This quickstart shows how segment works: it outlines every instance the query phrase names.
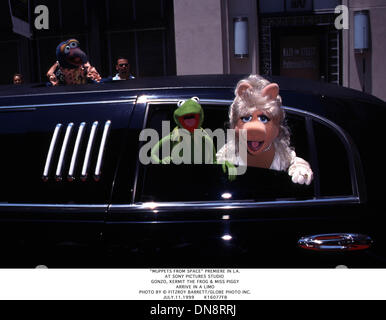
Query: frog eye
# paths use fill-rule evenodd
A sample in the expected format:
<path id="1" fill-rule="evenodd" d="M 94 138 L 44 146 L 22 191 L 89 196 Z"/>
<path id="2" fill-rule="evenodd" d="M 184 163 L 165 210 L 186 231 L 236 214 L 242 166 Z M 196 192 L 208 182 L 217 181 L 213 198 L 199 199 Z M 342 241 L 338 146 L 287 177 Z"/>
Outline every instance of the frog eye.
<path id="1" fill-rule="evenodd" d="M 177 107 L 181 107 L 181 105 L 186 101 L 184 100 L 179 100 L 177 103 Z"/>
<path id="2" fill-rule="evenodd" d="M 67 53 L 65 54 L 69 53 L 70 49 L 70 46 L 67 45 L 64 49 L 64 53 Z"/>
<path id="3" fill-rule="evenodd" d="M 200 99 L 197 97 L 192 97 L 191 100 L 193 100 L 198 103 L 199 103 Z"/>
<path id="4" fill-rule="evenodd" d="M 78 46 L 79 45 L 75 42 L 72 42 L 69 44 L 70 48 L 77 48 Z"/>

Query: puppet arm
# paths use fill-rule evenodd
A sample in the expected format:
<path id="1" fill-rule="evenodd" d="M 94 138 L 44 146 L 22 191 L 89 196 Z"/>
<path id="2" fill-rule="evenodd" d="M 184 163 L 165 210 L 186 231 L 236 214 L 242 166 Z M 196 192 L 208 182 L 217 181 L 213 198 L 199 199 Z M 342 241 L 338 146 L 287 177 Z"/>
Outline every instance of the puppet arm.
<path id="1" fill-rule="evenodd" d="M 237 169 L 234 163 L 235 163 L 236 159 L 232 158 L 232 160 L 228 155 L 232 152 L 228 152 L 229 146 L 229 141 L 227 144 L 222 147 L 216 155 L 216 163 L 222 165 L 222 169 L 225 174 L 228 172 L 228 177 L 229 181 L 233 181 L 236 179 L 237 175 Z"/>
<path id="2" fill-rule="evenodd" d="M 216 162 L 216 149 L 215 147 L 212 139 L 205 130 L 202 129 L 204 141 L 203 140 L 205 151 L 203 156 L 205 157 L 203 159 L 204 163 L 208 163 L 210 162 L 206 159 L 210 156 L 211 158 L 211 162 L 209 163 L 215 164 Z M 211 152 L 211 156 L 209 153 L 207 154 L 206 150 L 209 150 L 206 148 L 210 148 Z"/>
<path id="3" fill-rule="evenodd" d="M 97 71 L 95 67 L 91 66 L 89 62 L 88 62 L 83 66 L 86 68 L 87 72 L 87 78 L 88 78 L 99 83 L 101 81 L 101 77 L 99 73 Z"/>
<path id="4" fill-rule="evenodd" d="M 313 172 L 308 162 L 301 158 L 296 156 L 296 154 L 293 150 L 291 153 L 291 163 L 288 170 L 288 174 L 292 177 L 292 181 L 295 183 L 310 185 L 311 182 L 313 178 Z"/>
<path id="5" fill-rule="evenodd" d="M 172 159 L 171 156 L 168 156 L 162 159 L 162 161 L 159 157 L 159 154 L 161 146 L 166 143 L 169 143 L 170 145 L 171 140 L 171 136 L 170 134 L 162 138 L 156 145 L 155 144 L 151 150 L 151 154 L 152 162 L 158 164 L 170 164 Z"/>
<path id="6" fill-rule="evenodd" d="M 228 177 L 229 181 L 234 181 L 236 178 L 237 174 L 237 170 L 234 164 L 233 164 L 228 161 L 226 161 L 222 163 L 222 168 L 224 173 L 226 174 L 228 171 Z"/>
<path id="7" fill-rule="evenodd" d="M 235 165 L 228 161 L 221 162 L 222 165 L 222 169 L 225 174 L 228 174 L 228 177 L 229 181 L 234 181 L 236 178 L 237 174 L 237 170 L 235 166 Z M 205 133 L 204 137 L 207 142 L 208 140 L 209 145 L 212 147 L 213 155 L 213 164 L 217 164 L 219 163 L 217 160 L 217 154 L 215 146 L 214 146 L 212 138 L 204 131 Z"/>
<path id="8" fill-rule="evenodd" d="M 59 80 L 57 78 L 55 74 L 55 70 L 57 69 L 59 65 L 58 61 L 56 61 L 50 68 L 46 74 L 50 82 L 53 86 L 55 86 L 59 84 Z"/>

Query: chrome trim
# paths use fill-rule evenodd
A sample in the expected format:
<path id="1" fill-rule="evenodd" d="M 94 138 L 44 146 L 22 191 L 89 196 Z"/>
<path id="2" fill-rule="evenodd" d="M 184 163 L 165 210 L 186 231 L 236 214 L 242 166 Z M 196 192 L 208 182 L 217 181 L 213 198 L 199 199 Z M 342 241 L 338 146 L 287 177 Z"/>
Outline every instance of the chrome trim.
<path id="1" fill-rule="evenodd" d="M 361 234 L 347 233 L 337 233 L 333 234 L 321 234 L 303 237 L 298 240 L 298 246 L 303 249 L 309 250 L 322 251 L 348 251 L 363 250 L 367 249 L 372 245 L 373 241 L 369 236 Z"/>
<path id="2" fill-rule="evenodd" d="M 310 164 L 313 171 L 314 177 L 314 184 L 313 182 L 314 189 L 314 193 L 315 197 L 320 197 L 321 194 L 320 189 L 320 177 L 318 157 L 318 152 L 315 140 L 314 122 L 312 118 L 306 115 L 305 120 L 305 126 L 307 137 L 308 148 L 310 156 L 309 161 Z"/>
<path id="3" fill-rule="evenodd" d="M 65 135 L 60 153 L 59 159 L 56 171 L 56 175 L 55 177 L 56 181 L 61 181 L 62 179 L 62 171 L 63 163 L 67 148 L 69 139 L 71 134 L 72 128 L 74 124 L 73 123 L 69 123 L 66 130 Z"/>
<path id="4" fill-rule="evenodd" d="M 94 204 L 41 204 L 19 203 L 0 203 L 0 217 L 2 216 L 2 212 L 9 212 L 16 213 L 20 212 L 26 215 L 22 218 L 19 216 L 14 218 L 15 220 L 26 219 L 37 219 L 35 213 L 50 213 L 49 217 L 44 218 L 42 217 L 38 218 L 39 220 L 44 219 L 51 217 L 55 218 L 58 215 L 62 214 L 67 215 L 80 214 L 87 214 L 87 217 L 91 217 L 95 214 L 101 215 L 101 219 L 106 213 L 108 208 L 108 204 L 102 204 L 98 205 Z M 74 218 L 77 220 L 80 216 Z M 93 222 L 87 218 L 86 218 L 88 221 Z"/>
<path id="5" fill-rule="evenodd" d="M 0 112 L 22 112 L 35 111 L 38 109 L 35 107 L 27 107 L 25 108 L 11 107 L 5 106 L 7 107 L 0 107 Z"/>
<path id="6" fill-rule="evenodd" d="M 13 111 L 17 111 L 17 109 L 32 108 L 46 107 L 59 106 L 64 106 L 81 105 L 100 104 L 121 103 L 135 102 L 135 99 L 127 99 L 123 100 L 116 100 L 96 101 L 76 102 L 58 103 L 46 104 L 42 104 L 24 105 L 0 107 L 0 111 L 3 109 L 7 109 L 11 108 L 16 110 Z"/>
<path id="7" fill-rule="evenodd" d="M 315 205 L 348 204 L 356 204 L 360 203 L 360 199 L 357 197 L 329 197 L 331 198 L 326 198 L 303 200 L 282 200 L 261 202 L 245 201 L 230 202 L 222 201 L 200 202 L 152 202 L 129 204 L 110 205 L 110 211 L 119 211 L 123 210 L 134 211 L 141 211 L 164 210 L 170 212 L 170 211 L 187 210 L 197 210 L 201 209 L 214 210 L 223 210 L 247 208 L 295 207 Z M 224 211 L 219 213 L 223 215 Z M 201 213 L 199 210 L 197 214 Z"/>
<path id="8" fill-rule="evenodd" d="M 132 91 L 136 90 L 137 91 L 141 89 L 113 89 L 111 90 L 103 90 L 83 91 L 66 92 L 46 93 L 29 94 L 21 95 L 14 95 L 2 96 L 7 98 L 10 97 L 14 97 L 33 96 L 40 96 L 59 95 L 78 94 L 89 94 L 105 92 L 121 92 Z M 130 97 L 135 100 L 136 96 L 135 96 Z"/>
<path id="9" fill-rule="evenodd" d="M 97 181 L 100 179 L 101 171 L 102 164 L 105 147 L 108 135 L 110 130 L 111 122 L 109 119 L 105 124 L 103 133 L 99 150 L 97 160 L 97 162 L 94 175 L 94 179 Z"/>
<path id="10" fill-rule="evenodd" d="M 53 154 L 61 127 L 63 126 L 60 123 L 56 125 L 50 144 L 49 149 L 47 156 L 43 174 L 43 180 L 46 181 L 48 180 L 48 177 L 52 159 Z"/>
<path id="11" fill-rule="evenodd" d="M 84 160 L 81 173 L 81 179 L 82 181 L 86 181 L 88 173 L 88 170 L 90 158 L 91 153 L 95 138 L 96 132 L 98 125 L 98 121 L 95 121 L 92 125 L 90 134 L 88 142 Z"/>
<path id="12" fill-rule="evenodd" d="M 147 96 L 146 97 L 146 103 L 149 104 L 171 104 L 176 103 L 181 100 L 181 98 L 177 98 L 163 99 L 154 98 Z M 210 99 L 200 99 L 200 104 L 207 104 L 218 105 L 227 104 L 231 105 L 233 101 L 234 100 Z"/>
<path id="13" fill-rule="evenodd" d="M 79 150 L 79 147 L 82 140 L 84 129 L 87 123 L 83 122 L 81 123 L 80 123 L 76 139 L 70 164 L 67 180 L 68 178 L 68 181 L 73 181 L 74 179 L 74 173 L 77 159 Z"/>
<path id="14" fill-rule="evenodd" d="M 212 100 L 206 99 L 200 99 L 200 104 L 206 104 L 219 105 L 223 105 L 225 104 L 230 106 L 233 102 L 232 100 L 226 100 L 216 99 Z"/>
<path id="15" fill-rule="evenodd" d="M 137 189 L 139 173 L 140 163 L 140 161 L 137 161 L 136 166 L 134 179 L 132 191 L 132 196 L 131 203 L 134 203 Z M 148 115 L 149 108 L 149 104 L 147 101 L 145 102 L 146 106 L 145 113 L 143 122 L 142 127 L 143 130 L 146 126 Z M 142 146 L 143 146 L 144 142 L 140 142 L 140 144 L 139 151 Z"/>
<path id="16" fill-rule="evenodd" d="M 59 207 L 68 208 L 91 208 L 89 209 L 98 208 L 106 208 L 109 206 L 106 204 L 43 204 L 23 203 L 0 203 L 0 208 L 11 207 L 18 207 L 39 208 L 61 208 Z"/>
<path id="17" fill-rule="evenodd" d="M 33 96 L 59 95 L 76 94 L 89 94 L 105 92 L 125 92 L 140 91 L 144 92 L 147 91 L 170 90 L 174 90 L 197 89 L 234 89 L 234 86 L 215 86 L 211 87 L 199 86 L 185 86 L 181 87 L 173 86 L 168 86 L 164 87 L 145 87 L 129 89 L 120 89 L 102 90 L 88 91 L 74 92 L 44 93 L 36 94 L 16 95 L 12 95 L 2 96 L 1 98 L 21 97 L 26 96 L 30 97 Z M 133 96 L 134 101 L 137 96 Z"/>

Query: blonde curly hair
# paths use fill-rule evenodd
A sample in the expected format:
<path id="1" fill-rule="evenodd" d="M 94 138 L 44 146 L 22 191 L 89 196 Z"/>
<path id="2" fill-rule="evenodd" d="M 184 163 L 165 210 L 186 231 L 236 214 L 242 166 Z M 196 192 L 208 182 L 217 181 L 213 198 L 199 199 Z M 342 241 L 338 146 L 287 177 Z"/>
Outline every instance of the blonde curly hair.
<path id="1" fill-rule="evenodd" d="M 291 160 L 291 151 L 294 149 L 290 147 L 290 131 L 286 123 L 285 112 L 281 106 L 283 102 L 279 94 L 273 99 L 262 95 L 262 90 L 271 83 L 261 76 L 253 74 L 248 77 L 248 78 L 240 80 L 237 84 L 235 91 L 235 98 L 229 110 L 229 125 L 231 129 L 235 128 L 238 121 L 241 117 L 245 117 L 251 115 L 257 110 L 261 110 L 262 112 L 279 126 L 279 133 L 273 143 L 277 152 L 279 153 L 281 159 L 285 159 L 286 163 L 289 167 Z M 238 145 L 236 142 L 236 149 Z"/>

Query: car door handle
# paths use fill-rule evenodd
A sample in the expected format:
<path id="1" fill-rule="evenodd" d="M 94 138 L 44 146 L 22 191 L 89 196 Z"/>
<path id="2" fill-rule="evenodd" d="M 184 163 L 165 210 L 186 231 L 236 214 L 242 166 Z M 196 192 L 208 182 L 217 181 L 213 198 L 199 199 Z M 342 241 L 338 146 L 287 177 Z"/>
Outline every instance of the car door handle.
<path id="1" fill-rule="evenodd" d="M 369 236 L 360 234 L 348 233 L 337 233 L 335 234 L 322 234 L 303 237 L 298 241 L 299 247 L 305 249 L 319 251 L 348 251 L 361 250 L 368 249 L 372 245 L 373 241 Z"/>

